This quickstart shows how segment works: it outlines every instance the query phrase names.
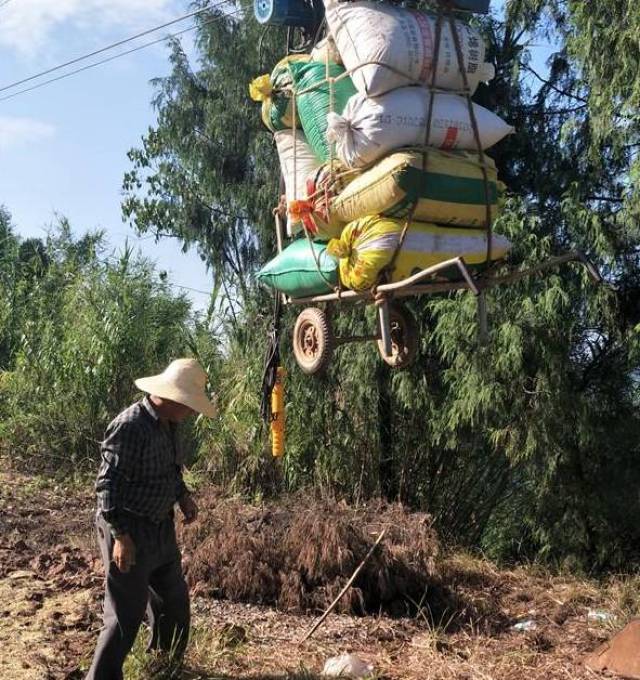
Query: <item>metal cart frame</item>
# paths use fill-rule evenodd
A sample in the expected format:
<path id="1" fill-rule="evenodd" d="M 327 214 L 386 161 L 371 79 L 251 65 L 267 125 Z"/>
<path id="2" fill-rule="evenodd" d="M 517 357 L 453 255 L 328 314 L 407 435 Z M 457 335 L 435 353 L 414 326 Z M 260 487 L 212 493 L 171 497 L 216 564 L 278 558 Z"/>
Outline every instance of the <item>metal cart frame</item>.
<path id="1" fill-rule="evenodd" d="M 581 251 L 573 251 L 551 258 L 532 267 L 500 276 L 493 276 L 483 273 L 474 276 L 461 256 L 451 259 L 425 269 L 401 281 L 379 285 L 375 289 L 364 291 L 345 290 L 299 298 L 282 295 L 283 304 L 308 307 L 298 317 L 294 331 L 293 343 L 296 360 L 304 372 L 311 374 L 321 371 L 328 365 L 334 347 L 360 341 L 376 341 L 382 358 L 393 368 L 403 368 L 409 365 L 415 356 L 415 323 L 407 312 L 391 301 L 395 298 L 443 293 L 460 290 L 468 290 L 476 297 L 478 308 L 479 342 L 486 345 L 488 341 L 488 326 L 485 291 L 501 285 L 514 283 L 537 273 L 573 262 L 585 268 L 592 281 L 597 284 L 602 283 L 602 276 L 593 263 Z M 335 302 L 375 304 L 377 308 L 377 332 L 371 335 L 359 336 L 335 337 L 332 332 L 331 325 L 324 311 L 314 306 L 323 303 L 330 304 Z M 452 281 L 436 281 L 427 283 L 428 278 L 456 271 L 460 278 Z M 281 218 L 276 213 L 276 232 L 279 253 L 283 248 L 283 231 Z"/>

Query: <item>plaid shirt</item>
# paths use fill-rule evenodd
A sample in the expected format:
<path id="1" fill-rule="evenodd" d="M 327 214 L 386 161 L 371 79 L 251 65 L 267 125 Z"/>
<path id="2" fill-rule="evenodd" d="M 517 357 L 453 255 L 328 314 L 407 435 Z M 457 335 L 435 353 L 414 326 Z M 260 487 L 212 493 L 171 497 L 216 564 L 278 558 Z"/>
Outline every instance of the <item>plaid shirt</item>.
<path id="1" fill-rule="evenodd" d="M 128 532 L 127 515 L 133 515 L 143 517 L 159 523 L 170 516 L 173 506 L 188 490 L 182 478 L 183 455 L 176 434 L 176 425 L 162 422 L 149 398 L 145 397 L 119 414 L 108 426 L 101 447 L 102 460 L 96 483 L 98 510 L 110 526 L 114 535 Z"/>

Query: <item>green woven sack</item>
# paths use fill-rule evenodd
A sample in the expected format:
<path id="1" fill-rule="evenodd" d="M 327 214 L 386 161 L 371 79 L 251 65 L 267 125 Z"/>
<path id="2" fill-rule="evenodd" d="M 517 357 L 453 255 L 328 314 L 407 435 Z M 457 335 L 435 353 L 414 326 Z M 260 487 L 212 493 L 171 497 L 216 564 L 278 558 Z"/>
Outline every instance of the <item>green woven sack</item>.
<path id="1" fill-rule="evenodd" d="M 316 157 L 323 162 L 328 161 L 330 154 L 329 144 L 326 139 L 327 121 L 327 114 L 331 111 L 330 92 L 329 84 L 326 80 L 327 68 L 326 64 L 312 61 L 307 63 L 295 62 L 287 64 L 292 75 L 295 89 L 299 93 L 296 99 L 297 113 L 308 141 Z M 333 90 L 333 111 L 338 114 L 342 113 L 350 97 L 356 93 L 356 88 L 348 76 L 334 83 Z M 346 71 L 343 66 L 333 63 L 329 63 L 329 75 L 334 78 L 339 76 Z"/>
<path id="2" fill-rule="evenodd" d="M 304 297 L 331 292 L 333 287 L 338 286 L 337 260 L 326 253 L 326 244 L 318 243 L 312 243 L 319 266 L 319 271 L 308 241 L 304 237 L 295 241 L 269 262 L 258 272 L 257 277 L 259 282 L 293 297 Z"/>
<path id="3" fill-rule="evenodd" d="M 268 122 L 267 127 L 273 132 L 275 132 L 287 129 L 291 129 L 291 125 L 287 122 L 291 115 L 291 99 L 282 93 L 277 93 L 272 96 L 267 116 Z"/>
<path id="4" fill-rule="evenodd" d="M 309 54 L 289 55 L 278 62 L 270 74 L 264 74 L 253 79 L 249 85 L 249 93 L 252 100 L 262 103 L 262 119 L 265 125 L 273 132 L 292 128 L 294 124 L 293 111 L 292 88 L 293 84 L 292 75 L 288 67 L 290 63 L 299 62 L 308 62 L 311 58 Z M 295 127 L 300 128 L 300 121 L 296 115 Z"/>
<path id="5" fill-rule="evenodd" d="M 309 55 L 294 55 L 280 61 L 274 68 L 270 77 L 273 89 L 271 97 L 271 106 L 268 114 L 269 122 L 267 125 L 273 132 L 292 128 L 293 119 L 292 112 L 292 101 L 290 92 L 283 91 L 292 86 L 292 76 L 289 67 L 298 60 L 302 61 Z M 297 115 L 296 127 L 299 127 L 299 117 Z"/>

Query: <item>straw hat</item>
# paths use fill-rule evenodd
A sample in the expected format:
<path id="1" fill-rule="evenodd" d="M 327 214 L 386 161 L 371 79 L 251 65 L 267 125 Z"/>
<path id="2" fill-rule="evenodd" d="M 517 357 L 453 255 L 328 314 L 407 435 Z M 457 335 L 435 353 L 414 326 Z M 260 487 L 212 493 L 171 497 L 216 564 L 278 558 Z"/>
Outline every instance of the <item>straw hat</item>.
<path id="1" fill-rule="evenodd" d="M 207 374 L 195 359 L 184 358 L 175 360 L 160 374 L 135 380 L 135 385 L 141 390 L 149 394 L 174 401 L 187 406 L 197 412 L 213 418 L 216 412 L 215 406 L 208 398 L 205 392 L 205 388 L 207 380 Z"/>

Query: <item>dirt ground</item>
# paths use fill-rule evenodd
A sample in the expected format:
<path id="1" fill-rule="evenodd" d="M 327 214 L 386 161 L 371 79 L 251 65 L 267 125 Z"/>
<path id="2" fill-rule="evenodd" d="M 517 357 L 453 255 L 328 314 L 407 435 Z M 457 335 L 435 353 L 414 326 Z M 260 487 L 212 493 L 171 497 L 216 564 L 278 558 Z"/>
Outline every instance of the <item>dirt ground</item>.
<path id="1" fill-rule="evenodd" d="M 540 680 L 593 678 L 602 677 L 584 668 L 581 660 L 633 616 L 637 616 L 638 580 L 619 579 L 603 584 L 548 574 L 537 568 L 500 571 L 488 562 L 461 555 L 441 557 L 440 569 L 443 578 L 475 615 L 463 626 L 448 632 L 446 619 L 434 622 L 425 607 L 409 618 L 331 615 L 311 640 L 299 645 L 300 638 L 315 620 L 312 615 L 286 613 L 269 607 L 218 600 L 196 593 L 193 600 L 194 622 L 185 679 L 287 680 L 319 677 L 326 659 L 349 650 L 374 665 L 376 678 L 430 680 Z M 93 499 L 90 490 L 77 492 L 15 472 L 0 472 L 0 680 L 71 680 L 83 678 L 100 624 L 102 573 L 92 532 Z M 145 670 L 140 649 L 128 665 L 128 680 L 157 677 Z"/>

